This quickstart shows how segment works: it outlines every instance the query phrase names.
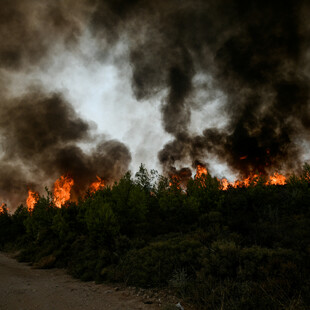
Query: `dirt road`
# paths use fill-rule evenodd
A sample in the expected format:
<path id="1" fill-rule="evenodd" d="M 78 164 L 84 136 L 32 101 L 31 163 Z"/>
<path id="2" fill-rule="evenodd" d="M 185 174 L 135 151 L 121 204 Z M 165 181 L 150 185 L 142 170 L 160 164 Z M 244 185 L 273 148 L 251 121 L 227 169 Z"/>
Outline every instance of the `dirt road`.
<path id="1" fill-rule="evenodd" d="M 132 296 L 127 291 L 119 290 L 115 290 L 115 287 L 109 287 L 105 285 L 97 285 L 91 282 L 86 283 L 75 279 L 68 275 L 62 270 L 54 269 L 46 270 L 34 269 L 24 263 L 20 263 L 4 254 L 0 252 L 0 310 L 30 310 L 34 309 L 43 310 L 70 310 L 86 310 L 90 309 L 117 310 L 134 310 L 138 309 L 145 310 L 152 310 L 159 309 L 158 305 L 152 304 L 145 304 L 141 297 Z"/>

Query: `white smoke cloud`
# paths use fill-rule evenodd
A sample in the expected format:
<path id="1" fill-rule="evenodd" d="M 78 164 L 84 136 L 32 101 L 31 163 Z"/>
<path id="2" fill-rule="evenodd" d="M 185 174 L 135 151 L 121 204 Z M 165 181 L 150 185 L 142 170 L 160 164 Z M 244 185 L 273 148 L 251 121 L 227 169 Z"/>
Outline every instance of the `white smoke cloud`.
<path id="1" fill-rule="evenodd" d="M 31 66 L 27 72 L 23 71 L 6 72 L 8 91 L 11 97 L 20 96 L 28 92 L 30 87 L 38 87 L 47 93 L 60 92 L 74 107 L 77 112 L 84 118 L 93 122 L 93 135 L 105 135 L 107 138 L 116 139 L 126 144 L 132 153 L 132 161 L 130 169 L 136 172 L 142 162 L 150 169 L 160 169 L 157 157 L 158 150 L 170 139 L 170 135 L 165 132 L 161 125 L 161 117 L 160 108 L 163 92 L 156 97 L 146 101 L 138 101 L 134 96 L 131 86 L 131 77 L 132 73 L 128 58 L 126 39 L 118 41 L 115 46 L 103 49 L 104 44 L 92 36 L 86 30 L 80 38 L 77 49 L 67 49 L 62 45 L 57 45 L 50 50 L 41 66 Z M 94 145 L 88 143 L 82 146 L 86 150 Z M 99 53 L 103 56 L 98 60 Z"/>

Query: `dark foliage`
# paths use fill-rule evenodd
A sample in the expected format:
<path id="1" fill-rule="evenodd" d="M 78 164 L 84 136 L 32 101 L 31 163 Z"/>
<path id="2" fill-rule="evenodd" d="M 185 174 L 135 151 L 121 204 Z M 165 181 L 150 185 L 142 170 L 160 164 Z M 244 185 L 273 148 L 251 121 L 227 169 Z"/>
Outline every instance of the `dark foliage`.
<path id="1" fill-rule="evenodd" d="M 310 305 L 310 197 L 309 166 L 305 165 L 302 176 L 292 176 L 284 186 L 267 186 L 260 182 L 247 188 L 229 188 L 225 191 L 220 189 L 217 179 L 208 175 L 198 179 L 190 179 L 185 192 L 176 183 L 158 175 L 155 171 L 148 172 L 142 164 L 134 179 L 129 172 L 117 183 L 87 196 L 76 203 L 69 203 L 59 209 L 53 205 L 51 194 L 40 198 L 32 212 L 21 206 L 11 216 L 4 207 L 0 215 L 0 244 L 3 249 L 10 243 L 21 249 L 20 259 L 31 262 L 42 268 L 66 267 L 72 275 L 83 280 L 118 282 L 144 287 L 171 287 L 183 298 L 204 309 L 308 309 Z"/>

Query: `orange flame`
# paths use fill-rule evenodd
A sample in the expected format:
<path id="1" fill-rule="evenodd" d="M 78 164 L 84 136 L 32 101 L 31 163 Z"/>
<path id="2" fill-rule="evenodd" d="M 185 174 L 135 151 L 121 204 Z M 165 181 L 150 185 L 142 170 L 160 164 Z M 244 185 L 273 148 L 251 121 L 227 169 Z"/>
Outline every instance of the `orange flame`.
<path id="1" fill-rule="evenodd" d="M 195 179 L 200 178 L 207 175 L 208 173 L 207 169 L 203 166 L 199 164 L 198 164 L 196 168 L 196 173 L 195 178 L 197 178 Z"/>
<path id="2" fill-rule="evenodd" d="M 248 187 L 252 184 L 257 184 L 259 176 L 258 174 L 253 174 L 242 180 L 237 180 L 233 182 L 229 182 L 228 180 L 224 178 L 220 181 L 222 190 L 227 190 L 229 186 L 230 187 L 238 188 L 239 187 Z M 265 181 L 265 185 L 285 185 L 286 183 L 286 178 L 285 176 L 278 173 L 274 173 L 274 174 L 268 177 L 266 183 Z"/>
<path id="3" fill-rule="evenodd" d="M 256 184 L 257 184 L 259 176 L 258 174 L 253 174 L 255 175 L 251 175 L 246 178 L 245 179 L 241 181 L 241 186 L 248 187 L 249 187 L 251 183 Z"/>
<path id="4" fill-rule="evenodd" d="M 269 176 L 269 181 L 267 183 L 271 185 L 282 185 L 286 184 L 286 178 L 285 176 L 278 173 L 274 173 L 273 175 Z"/>
<path id="5" fill-rule="evenodd" d="M 227 190 L 229 186 L 230 185 L 232 184 L 225 178 L 224 178 L 220 181 L 221 185 L 221 189 L 223 190 Z"/>
<path id="6" fill-rule="evenodd" d="M 169 184 L 170 188 L 173 184 L 174 186 L 175 184 L 176 188 L 180 189 L 180 178 L 179 176 L 175 174 L 176 175 L 171 175 Z"/>
<path id="7" fill-rule="evenodd" d="M 89 187 L 90 193 L 94 193 L 99 190 L 103 188 L 105 185 L 104 180 L 102 179 L 98 176 L 96 176 L 97 180 L 98 181 L 93 182 Z"/>
<path id="8" fill-rule="evenodd" d="M 39 198 L 39 194 L 36 192 L 29 189 L 28 192 L 28 197 L 26 201 L 26 202 L 28 209 L 29 212 L 33 210 L 35 205 L 37 202 Z"/>
<path id="9" fill-rule="evenodd" d="M 70 198 L 70 193 L 71 189 L 74 184 L 74 180 L 71 178 L 67 176 L 62 176 L 58 179 L 57 179 L 54 185 L 54 194 L 53 192 L 54 198 L 54 203 L 58 208 L 62 208 L 60 207 L 65 204 L 65 202 L 69 200 Z"/>
<path id="10" fill-rule="evenodd" d="M 4 213 L 4 209 L 6 208 L 6 204 L 4 203 L 3 202 L 0 206 L 0 214 L 3 213 Z"/>

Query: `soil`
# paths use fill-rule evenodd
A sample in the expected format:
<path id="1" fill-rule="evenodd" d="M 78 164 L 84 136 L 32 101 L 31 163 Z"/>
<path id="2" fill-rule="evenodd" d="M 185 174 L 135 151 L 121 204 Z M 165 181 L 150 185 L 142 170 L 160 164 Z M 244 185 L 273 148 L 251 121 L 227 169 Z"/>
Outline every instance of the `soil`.
<path id="1" fill-rule="evenodd" d="M 161 304 L 160 300 L 153 300 L 144 296 L 137 296 L 131 289 L 109 286 L 92 282 L 82 282 L 66 274 L 65 270 L 57 269 L 36 269 L 24 263 L 20 263 L 5 253 L 0 253 L 0 310 L 31 310 L 35 309 L 42 310 L 78 310 L 82 309 L 127 310 L 154 310 L 164 308 Z"/>

